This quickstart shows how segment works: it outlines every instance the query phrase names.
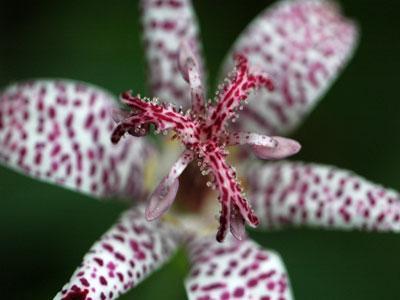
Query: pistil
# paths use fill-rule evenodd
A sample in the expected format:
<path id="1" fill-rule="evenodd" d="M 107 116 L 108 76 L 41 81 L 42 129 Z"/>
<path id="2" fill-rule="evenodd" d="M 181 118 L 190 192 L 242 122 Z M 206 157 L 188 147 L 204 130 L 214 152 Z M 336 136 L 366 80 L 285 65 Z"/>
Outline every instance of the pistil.
<path id="1" fill-rule="evenodd" d="M 188 44 L 184 44 L 179 55 L 179 65 L 183 78 L 189 83 L 192 101 L 192 109 L 184 113 L 170 105 L 159 103 L 158 99 L 149 99 L 133 96 L 131 92 L 126 92 L 121 95 L 121 101 L 130 107 L 130 112 L 119 113 L 117 117 L 118 123 L 111 137 L 112 143 L 117 143 L 125 133 L 136 136 L 142 136 L 149 133 L 150 125 L 154 126 L 156 132 L 174 131 L 174 139 L 179 139 L 186 149 L 172 167 L 170 172 L 161 181 L 150 197 L 146 214 L 147 220 L 154 220 L 166 212 L 175 199 L 179 186 L 179 177 L 192 160 L 198 160 L 201 174 L 210 176 L 213 180 L 206 184 L 217 190 L 219 194 L 218 199 L 221 206 L 219 221 L 220 225 L 216 237 L 219 242 L 223 241 L 229 229 L 237 239 L 242 239 L 244 235 L 244 226 L 245 222 L 253 227 L 258 226 L 259 220 L 246 199 L 237 177 L 235 170 L 226 162 L 227 153 L 226 146 L 249 144 L 258 157 L 272 159 L 291 155 L 299 151 L 300 147 L 298 143 L 292 140 L 278 137 L 271 137 L 254 133 L 235 132 L 230 134 L 227 129 L 228 121 L 236 116 L 237 110 L 246 100 L 251 91 L 258 88 L 273 90 L 273 83 L 267 74 L 250 69 L 246 57 L 242 55 L 236 55 L 236 68 L 217 94 L 216 104 L 206 107 L 205 98 L 198 66 Z"/>

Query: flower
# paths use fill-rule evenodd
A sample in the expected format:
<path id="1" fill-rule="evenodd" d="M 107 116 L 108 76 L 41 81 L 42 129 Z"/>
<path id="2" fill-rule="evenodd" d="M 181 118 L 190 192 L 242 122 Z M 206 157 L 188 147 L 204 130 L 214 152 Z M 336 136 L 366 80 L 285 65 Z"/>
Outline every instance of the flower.
<path id="1" fill-rule="evenodd" d="M 242 219 L 224 217 L 235 225 L 232 231 L 240 241 L 228 236 L 222 244 L 216 243 L 204 223 L 204 219 L 213 226 L 212 214 L 198 218 L 199 213 L 165 217 L 151 222 L 144 220 L 157 218 L 169 206 L 178 187 L 176 177 L 167 185 L 168 175 L 152 196 L 166 195 L 161 202 L 153 200 L 147 214 L 141 204 L 127 211 L 121 218 L 91 249 L 68 283 L 55 299 L 113 299 L 133 286 L 168 259 L 182 240 L 186 241 L 193 267 L 185 285 L 190 299 L 228 299 L 232 297 L 271 299 L 291 299 L 292 295 L 286 272 L 279 256 L 275 252 L 263 250 L 243 235 Z M 2 93 L 0 121 L 1 159 L 5 165 L 38 178 L 97 196 L 116 195 L 141 199 L 146 195 L 146 180 L 158 151 L 141 137 L 128 137 L 113 145 L 108 141 L 114 125 L 109 117 L 113 107 L 113 97 L 97 87 L 71 81 L 42 80 L 13 85 Z M 238 130 L 255 132 L 258 139 L 262 134 L 277 135 L 293 129 L 313 106 L 334 79 L 351 54 L 357 35 L 356 26 L 341 16 L 337 7 L 330 3 L 319 1 L 303 0 L 296 2 L 282 2 L 268 10 L 255 20 L 235 44 L 233 52 L 239 53 L 237 73 L 246 65 L 245 75 L 261 74 L 264 82 L 269 82 L 268 73 L 273 79 L 275 89 L 267 93 L 262 90 L 251 99 L 234 125 Z M 292 223 L 337 228 L 358 228 L 368 230 L 399 230 L 398 194 L 375 185 L 351 173 L 320 165 L 284 162 L 244 165 L 239 173 L 247 174 L 249 197 L 264 229 Z M 198 84 L 202 66 L 194 17 L 189 0 L 142 0 L 144 31 L 150 65 L 150 77 L 153 94 L 165 100 L 175 101 L 186 110 L 188 105 L 189 86 L 178 71 L 177 59 L 183 63 L 179 66 L 190 84 L 192 95 L 201 95 Z M 121 98 L 135 109 L 128 114 L 120 113 L 115 115 L 120 124 L 113 136 L 122 128 L 134 136 L 147 133 L 147 125 L 140 120 L 147 108 L 157 106 L 125 93 Z M 259 156 L 275 158 L 279 146 L 286 143 L 280 138 L 272 138 L 252 150 Z M 187 118 L 201 115 L 201 102 L 194 101 L 196 109 Z M 240 142 L 247 139 L 245 135 L 226 136 Z M 224 70 L 232 69 L 230 54 Z M 254 69 L 248 74 L 246 56 Z M 191 234 L 182 236 L 181 225 Z M 159 119 L 151 119 L 152 123 L 161 124 Z M 220 234 L 222 240 L 228 226 Z M 180 158 L 185 162 L 187 152 Z M 228 85 L 238 79 L 237 74 Z M 209 208 L 201 202 L 203 210 Z M 206 204 L 216 202 L 205 200 Z"/>

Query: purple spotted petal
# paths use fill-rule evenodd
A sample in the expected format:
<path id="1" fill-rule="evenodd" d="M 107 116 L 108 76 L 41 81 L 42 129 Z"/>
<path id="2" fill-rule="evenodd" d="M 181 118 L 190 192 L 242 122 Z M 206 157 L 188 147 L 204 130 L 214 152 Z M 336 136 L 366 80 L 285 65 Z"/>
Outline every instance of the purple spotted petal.
<path id="1" fill-rule="evenodd" d="M 152 95 L 159 98 L 163 101 L 167 101 L 183 107 L 185 109 L 189 108 L 191 104 L 190 97 L 190 88 L 183 78 L 179 70 L 178 61 L 179 48 L 183 45 L 189 45 L 196 56 L 200 69 L 202 69 L 203 63 L 201 57 L 201 46 L 199 40 L 199 35 L 197 21 L 192 5 L 191 0 L 141 0 L 142 23 L 145 49 L 145 53 L 148 61 L 149 82 Z"/>
<path id="2" fill-rule="evenodd" d="M 115 299 L 119 296 L 135 286 L 163 264 L 175 251 L 179 238 L 179 234 L 166 224 L 157 221 L 153 222 L 147 222 L 144 217 L 144 208 L 136 208 L 128 211 L 123 214 L 117 224 L 115 225 L 96 242 L 85 256 L 82 263 L 74 273 L 69 281 L 57 295 L 54 299 L 71 300 L 75 299 L 86 300 L 94 300 Z"/>
<path id="3" fill-rule="evenodd" d="M 357 43 L 358 31 L 355 24 L 341 15 L 339 7 L 330 1 L 313 0 L 285 1 L 279 2 L 259 15 L 240 36 L 230 53 L 242 53 L 249 58 L 250 64 L 270 74 L 274 80 L 276 89 L 272 92 L 261 90 L 255 94 L 241 113 L 237 122 L 242 130 L 251 131 L 268 134 L 283 134 L 294 129 L 311 110 L 333 82 L 350 58 Z M 230 71 L 232 67 L 232 54 L 228 54 L 224 69 L 223 75 Z"/>
<path id="4" fill-rule="evenodd" d="M 132 137 L 117 145 L 113 145 L 110 141 L 111 132 L 114 126 L 114 122 L 111 117 L 112 110 L 114 106 L 114 97 L 106 92 L 96 87 L 78 82 L 67 80 L 58 81 L 50 80 L 39 80 L 11 85 L 2 92 L 0 96 L 0 162 L 13 169 L 48 182 L 56 183 L 68 188 L 98 196 L 120 195 L 137 197 L 142 193 L 143 185 L 143 168 L 147 159 L 152 151 L 143 139 Z"/>
<path id="5" fill-rule="evenodd" d="M 250 240 L 239 241 L 233 238 L 229 237 L 222 243 L 216 243 L 213 238 L 199 238 L 194 240 L 189 243 L 189 248 L 192 267 L 190 274 L 185 283 L 186 289 L 190 300 L 199 299 L 206 300 L 223 299 L 221 300 L 234 299 L 288 300 L 293 299 L 287 273 L 279 255 L 273 251 L 269 251 L 264 250 L 254 242 Z"/>
<path id="6" fill-rule="evenodd" d="M 284 162 L 265 165 L 256 165 L 249 169 L 248 174 L 250 199 L 261 220 L 261 228 L 279 227 L 285 225 L 305 225 L 326 228 L 353 229 L 400 232 L 400 197 L 398 193 L 375 184 L 350 172 L 324 165 Z"/>

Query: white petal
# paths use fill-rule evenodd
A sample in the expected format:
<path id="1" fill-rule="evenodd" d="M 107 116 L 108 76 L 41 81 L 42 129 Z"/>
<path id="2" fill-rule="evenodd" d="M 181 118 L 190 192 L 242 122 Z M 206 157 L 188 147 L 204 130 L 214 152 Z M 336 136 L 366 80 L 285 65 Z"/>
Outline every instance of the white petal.
<path id="1" fill-rule="evenodd" d="M 237 121 L 241 130 L 258 132 L 273 135 L 283 135 L 297 127 L 303 120 L 331 85 L 351 57 L 358 40 L 358 30 L 356 24 L 342 16 L 338 6 L 329 1 L 317 0 L 304 0 L 292 1 L 284 0 L 267 9 L 254 19 L 237 40 L 228 56 L 222 72 L 223 76 L 232 69 L 232 53 L 240 53 L 245 55 L 249 58 L 250 65 L 271 75 L 276 87 L 273 92 L 262 90 L 249 99 L 249 105 L 245 107 Z"/>
<path id="2" fill-rule="evenodd" d="M 287 273 L 283 263 L 279 255 L 273 251 L 268 250 L 264 250 L 254 242 L 250 240 L 239 241 L 233 238 L 229 237 L 222 243 L 218 243 L 212 238 L 203 237 L 195 239 L 189 243 L 190 256 L 192 267 L 190 274 L 186 280 L 185 284 L 189 300 L 200 299 L 206 300 L 223 299 L 234 299 L 238 298 L 243 299 L 288 300 L 293 299 Z"/>
<path id="3" fill-rule="evenodd" d="M 280 162 L 266 165 L 254 165 L 248 172 L 248 189 L 253 206 L 261 222 L 260 226 L 266 228 L 288 225 L 306 225 L 316 227 L 342 229 L 357 229 L 369 231 L 374 230 L 400 232 L 400 195 L 396 192 L 373 183 L 348 171 L 338 169 L 334 167 L 314 164 Z"/>
<path id="4" fill-rule="evenodd" d="M 113 96 L 98 87 L 70 80 L 39 80 L 11 85 L 0 94 L 0 162 L 5 165 L 16 170 L 44 181 L 60 184 L 65 187 L 98 196 L 122 195 L 132 197 L 137 197 L 143 193 L 143 168 L 153 151 L 143 138 L 129 138 L 117 145 L 113 145 L 110 140 L 111 134 L 114 124 L 111 115 L 115 104 Z"/>
<path id="5" fill-rule="evenodd" d="M 145 50 L 148 63 L 149 79 L 150 88 L 153 97 L 157 97 L 164 101 L 173 103 L 186 109 L 190 107 L 191 102 L 190 95 L 190 86 L 184 79 L 179 71 L 178 60 L 179 49 L 183 43 L 189 43 L 197 58 L 200 69 L 202 69 L 203 63 L 201 56 L 201 47 L 199 39 L 199 32 L 195 13 L 193 9 L 191 0 L 141 0 L 142 22 Z"/>
<path id="6" fill-rule="evenodd" d="M 86 300 L 90 299 L 94 300 L 115 299 L 135 286 L 169 259 L 176 249 L 179 238 L 178 233 L 168 226 L 160 222 L 147 222 L 144 217 L 144 208 L 139 208 L 126 211 L 117 223 L 96 242 L 85 256 L 82 263 L 73 274 L 70 280 L 57 295 L 54 299 L 71 300 L 75 299 Z"/>

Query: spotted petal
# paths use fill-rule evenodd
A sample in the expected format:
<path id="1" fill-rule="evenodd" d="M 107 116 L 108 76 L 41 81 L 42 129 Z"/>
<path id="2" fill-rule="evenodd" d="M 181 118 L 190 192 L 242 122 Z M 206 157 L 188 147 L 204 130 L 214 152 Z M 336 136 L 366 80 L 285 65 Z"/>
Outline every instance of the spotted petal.
<path id="1" fill-rule="evenodd" d="M 400 232 L 400 195 L 394 191 L 375 184 L 350 172 L 328 166 L 313 164 L 280 162 L 266 165 L 258 165 L 251 167 L 248 173 L 250 198 L 261 220 L 261 227 L 267 228 L 280 227 L 284 225 L 305 225 L 326 228 L 374 230 Z"/>
<path id="2" fill-rule="evenodd" d="M 316 0 L 305 0 L 293 1 L 285 0 L 279 2 L 259 15 L 238 38 L 226 60 L 222 73 L 227 74 L 232 67 L 232 59 L 233 53 L 240 53 L 246 55 L 252 65 L 268 73 L 273 77 L 276 89 L 272 92 L 261 90 L 249 99 L 249 105 L 245 107 L 238 120 L 239 126 L 243 130 L 269 134 L 284 134 L 294 129 L 311 110 L 333 82 L 350 58 L 357 43 L 358 31 L 355 24 L 341 15 L 339 7 L 330 1 Z"/>
<path id="3" fill-rule="evenodd" d="M 178 59 L 179 49 L 185 45 L 189 45 L 197 59 L 198 65 L 202 71 L 203 62 L 201 58 L 198 27 L 196 17 L 192 5 L 191 0 L 141 0 L 142 23 L 145 49 L 145 53 L 148 61 L 149 81 L 151 91 L 153 96 L 158 97 L 164 101 L 168 101 L 186 109 L 190 107 L 190 88 L 187 82 L 183 78 L 179 70 Z"/>
<path id="4" fill-rule="evenodd" d="M 70 300 L 75 299 L 87 300 L 92 299 L 114 299 L 139 283 L 151 273 L 162 265 L 175 251 L 179 237 L 178 233 L 162 222 L 147 222 L 144 217 L 144 208 L 130 209 L 122 215 L 119 222 L 115 225 L 96 242 L 84 258 L 82 263 L 75 272 L 70 280 L 57 295 L 54 299 Z"/>
<path id="5" fill-rule="evenodd" d="M 279 255 L 273 251 L 260 249 L 262 248 L 251 240 L 247 240 L 239 241 L 230 237 L 225 240 L 224 243 L 218 243 L 212 238 L 197 238 L 189 243 L 190 258 L 192 265 L 191 272 L 185 283 L 186 289 L 190 300 L 195 299 L 213 300 L 216 299 L 239 299 L 288 300 L 293 299 L 288 279 L 287 273 Z"/>
<path id="6" fill-rule="evenodd" d="M 132 197 L 138 196 L 142 193 L 143 185 L 143 168 L 152 151 L 143 139 L 132 137 L 117 145 L 111 143 L 110 138 L 114 123 L 111 117 L 111 111 L 114 106 L 114 97 L 106 92 L 96 87 L 78 82 L 67 80 L 58 81 L 52 80 L 39 80 L 11 85 L 0 94 L 0 162 L 13 169 L 48 182 L 56 183 L 68 188 L 98 196 L 123 195 Z"/>

